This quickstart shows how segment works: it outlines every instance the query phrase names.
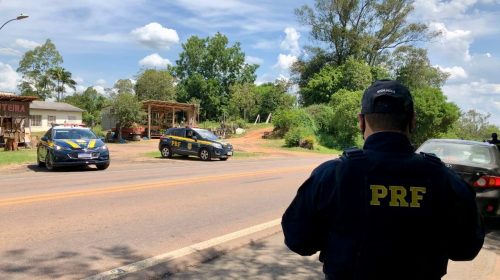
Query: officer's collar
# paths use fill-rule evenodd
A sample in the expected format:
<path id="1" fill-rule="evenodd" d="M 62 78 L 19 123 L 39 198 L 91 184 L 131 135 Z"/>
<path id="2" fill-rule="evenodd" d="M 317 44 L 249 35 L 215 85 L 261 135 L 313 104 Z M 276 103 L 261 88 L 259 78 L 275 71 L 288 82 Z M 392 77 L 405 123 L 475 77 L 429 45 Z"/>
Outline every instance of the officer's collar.
<path id="1" fill-rule="evenodd" d="M 414 152 L 414 148 L 405 134 L 400 133 L 396 132 L 376 132 L 368 137 L 365 142 L 363 148 L 367 150 L 372 150 L 382 152 L 405 153 L 410 153 Z"/>

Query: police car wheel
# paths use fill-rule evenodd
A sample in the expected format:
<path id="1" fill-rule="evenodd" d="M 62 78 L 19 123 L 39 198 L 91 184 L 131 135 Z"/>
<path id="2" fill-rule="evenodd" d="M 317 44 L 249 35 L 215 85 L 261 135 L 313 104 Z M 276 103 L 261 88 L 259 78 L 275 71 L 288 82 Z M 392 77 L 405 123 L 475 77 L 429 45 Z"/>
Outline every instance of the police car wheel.
<path id="1" fill-rule="evenodd" d="M 208 149 L 204 148 L 200 150 L 199 155 L 200 159 L 204 161 L 208 161 L 212 159 L 211 158 L 210 151 Z"/>
<path id="2" fill-rule="evenodd" d="M 37 154 L 37 163 L 38 167 L 45 167 L 45 163 L 40 161 L 38 153 Z"/>
<path id="3" fill-rule="evenodd" d="M 97 164 L 96 166 L 98 170 L 104 170 L 108 168 L 110 164 L 108 163 L 104 163 L 106 164 Z"/>
<path id="4" fill-rule="evenodd" d="M 47 152 L 45 163 L 47 170 L 51 171 L 55 170 L 54 164 L 54 160 L 52 154 L 49 152 Z"/>
<path id="5" fill-rule="evenodd" d="M 161 149 L 161 154 L 163 158 L 170 158 L 172 157 L 172 153 L 171 148 L 167 146 L 163 146 Z"/>

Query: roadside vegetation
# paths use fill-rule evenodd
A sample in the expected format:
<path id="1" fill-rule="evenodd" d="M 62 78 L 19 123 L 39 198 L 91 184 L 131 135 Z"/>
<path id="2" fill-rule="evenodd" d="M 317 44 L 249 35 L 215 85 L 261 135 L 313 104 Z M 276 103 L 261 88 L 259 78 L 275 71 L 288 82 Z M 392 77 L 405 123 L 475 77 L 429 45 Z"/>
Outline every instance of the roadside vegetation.
<path id="1" fill-rule="evenodd" d="M 21 147 L 18 151 L 8 151 L 0 150 L 0 166 L 4 166 L 12 164 L 36 163 L 36 149 L 25 149 Z"/>
<path id="2" fill-rule="evenodd" d="M 348 4 L 340 0 L 315 0 L 313 5 L 300 6 L 294 11 L 298 22 L 310 31 L 310 45 L 304 47 L 306 55 L 299 55 L 291 67 L 291 76 L 256 85 L 258 65 L 248 63 L 241 44 L 220 33 L 205 37 L 191 36 L 184 43 L 175 64 L 162 69 L 140 69 L 134 77 L 120 79 L 102 95 L 92 87 L 65 97 L 67 88 L 77 88 L 69 70 L 62 68 L 63 58 L 52 41 L 48 38 L 45 43 L 24 54 L 17 70 L 22 77 L 19 87 L 21 94 L 38 96 L 42 100 L 54 97 L 83 109 L 83 121 L 94 129 L 101 138 L 105 133 L 100 127 L 102 110 L 109 106 L 118 120 L 118 127 L 129 127 L 147 122 L 140 101 L 150 100 L 173 101 L 200 105 L 200 128 L 234 132 L 236 128 L 253 129 L 247 125 L 257 120 L 263 124 L 269 117 L 274 126 L 273 134 L 265 136 L 271 139 L 281 139 L 285 147 L 298 147 L 315 151 L 325 148 L 335 151 L 362 144 L 356 116 L 359 111 L 362 93 L 373 81 L 381 79 L 395 79 L 408 86 L 413 93 L 417 120 L 412 142 L 417 145 L 430 138 L 460 138 L 483 141 L 500 128 L 488 122 L 489 115 L 473 110 L 463 112 L 443 94 L 442 88 L 449 75 L 431 64 L 423 43 L 439 38 L 440 33 L 430 30 L 426 23 L 414 21 L 412 1 L 398 0 L 364 1 Z"/>

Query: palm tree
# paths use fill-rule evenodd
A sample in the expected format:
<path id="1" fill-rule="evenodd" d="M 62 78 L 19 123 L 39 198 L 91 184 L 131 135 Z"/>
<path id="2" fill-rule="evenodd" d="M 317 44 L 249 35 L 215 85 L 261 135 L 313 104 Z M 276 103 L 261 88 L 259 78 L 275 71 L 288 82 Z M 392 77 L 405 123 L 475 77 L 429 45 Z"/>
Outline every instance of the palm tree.
<path id="1" fill-rule="evenodd" d="M 52 79 L 56 81 L 56 85 L 55 90 L 57 92 L 57 96 L 56 99 L 58 102 L 62 100 L 63 96 L 66 91 L 66 86 L 74 90 L 76 89 L 76 81 L 73 80 L 71 72 L 67 71 L 64 68 L 60 67 L 56 67 L 49 70 L 50 75 Z"/>

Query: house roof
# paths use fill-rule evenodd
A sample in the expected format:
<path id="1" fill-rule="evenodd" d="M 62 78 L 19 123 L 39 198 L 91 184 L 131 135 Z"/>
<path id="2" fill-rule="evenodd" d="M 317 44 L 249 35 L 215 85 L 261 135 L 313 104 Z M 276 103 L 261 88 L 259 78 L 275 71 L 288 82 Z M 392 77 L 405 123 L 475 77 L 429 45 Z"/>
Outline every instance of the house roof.
<path id="1" fill-rule="evenodd" d="M 0 90 L 0 101 L 13 101 L 26 102 L 30 102 L 36 99 L 38 98 L 34 96 L 20 96 L 13 93 L 7 92 L 1 92 Z"/>
<path id="2" fill-rule="evenodd" d="M 33 101 L 30 105 L 30 109 L 49 110 L 56 111 L 77 112 L 83 112 L 84 110 L 64 102 L 58 102 L 38 101 Z"/>

